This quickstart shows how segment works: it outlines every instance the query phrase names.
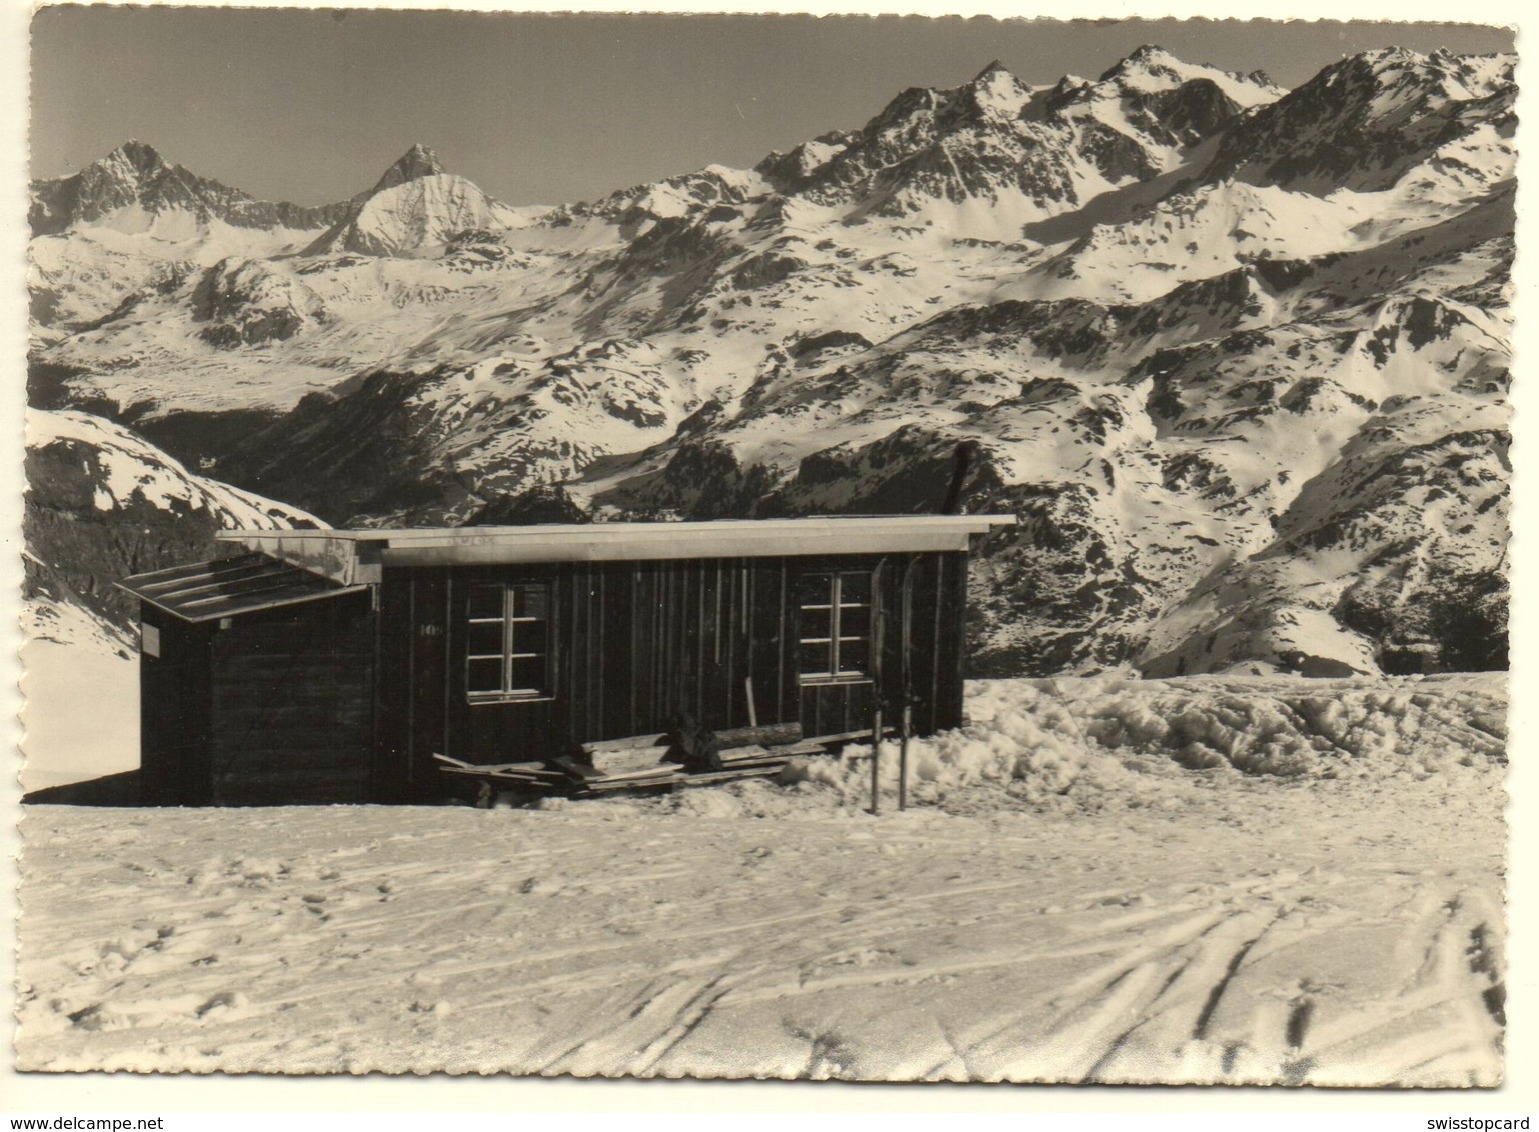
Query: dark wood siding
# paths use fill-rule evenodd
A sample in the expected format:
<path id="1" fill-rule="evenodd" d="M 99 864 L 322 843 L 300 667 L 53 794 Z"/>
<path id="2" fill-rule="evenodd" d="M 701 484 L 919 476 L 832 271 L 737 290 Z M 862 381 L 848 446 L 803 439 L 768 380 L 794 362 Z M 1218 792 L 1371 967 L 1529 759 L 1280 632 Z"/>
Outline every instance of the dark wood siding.
<path id="1" fill-rule="evenodd" d="M 745 726 L 749 720 L 747 677 L 752 677 L 756 719 L 762 723 L 797 719 L 799 707 L 795 673 L 786 668 L 786 563 L 780 559 L 711 559 L 625 563 L 579 563 L 537 567 L 419 568 L 387 570 L 381 591 L 380 747 L 383 757 L 402 761 L 392 781 L 402 797 L 426 797 L 441 789 L 432 756 L 436 752 L 480 764 L 546 757 L 569 751 L 582 741 L 667 730 L 685 713 L 710 728 Z M 502 702 L 471 702 L 464 687 L 465 603 L 469 586 L 491 582 L 547 582 L 551 588 L 554 694 L 548 699 Z M 408 737 L 404 744 L 388 735 L 393 730 Z"/>
<path id="2" fill-rule="evenodd" d="M 213 632 L 210 647 L 211 695 L 209 756 L 214 804 L 267 804 L 365 802 L 375 798 L 374 659 L 374 615 L 365 592 L 230 618 L 227 626 Z"/>
<path id="3" fill-rule="evenodd" d="M 141 724 L 141 780 L 144 800 L 150 805 L 203 805 L 213 799 L 209 757 L 211 650 L 212 627 L 188 622 L 142 602 L 141 623 L 159 632 L 159 657 L 141 654 L 140 673 Z"/>
<path id="4" fill-rule="evenodd" d="M 146 605 L 143 619 L 160 630 L 160 655 L 141 662 L 142 774 L 147 801 L 168 804 L 400 801 L 436 798 L 446 790 L 433 753 L 485 764 L 569 754 L 580 742 L 670 730 L 686 714 L 710 729 L 799 721 L 808 736 L 855 732 L 870 726 L 878 700 L 891 725 L 908 698 L 918 735 L 961 725 L 967 554 L 923 553 L 812 558 L 748 558 L 480 567 L 387 568 L 378 590 L 233 617 L 224 625 L 194 625 Z M 549 697 L 471 700 L 465 681 L 469 587 L 491 583 L 540 583 L 549 587 Z M 824 683 L 802 680 L 797 579 L 805 570 L 873 570 L 873 643 L 880 645 L 868 680 Z M 907 573 L 911 595 L 908 666 L 903 657 L 903 584 Z"/>
<path id="5" fill-rule="evenodd" d="M 412 795 L 437 789 L 441 778 L 431 757 L 434 751 L 456 754 L 461 744 L 445 743 L 451 685 L 451 676 L 448 665 L 449 629 L 447 609 L 449 570 L 426 570 L 415 579 L 409 603 L 411 618 L 403 627 L 409 636 L 410 669 L 403 689 L 413 718 L 413 733 L 431 740 L 412 752 L 408 770 Z"/>
<path id="6" fill-rule="evenodd" d="M 410 798 L 413 792 L 411 746 L 415 715 L 409 680 L 412 670 L 415 637 L 414 587 L 397 585 L 378 587 L 379 608 L 375 621 L 375 654 L 376 660 L 374 722 L 375 769 L 373 792 L 377 801 L 398 801 Z"/>
<path id="7" fill-rule="evenodd" d="M 963 717 L 963 676 L 967 555 L 961 552 L 904 554 L 793 560 L 789 573 L 793 578 L 798 570 L 871 569 L 875 575 L 876 610 L 873 615 L 873 647 L 880 658 L 866 683 L 832 684 L 809 682 L 801 687 L 801 719 L 807 735 L 841 734 L 870 727 L 879 697 L 886 726 L 896 726 L 905 699 L 912 703 L 915 734 L 926 735 L 962 725 Z M 906 572 L 909 592 L 908 633 L 908 669 L 904 667 L 903 597 Z M 794 601 L 789 609 L 792 641 L 800 635 Z M 794 652 L 786 659 L 787 670 L 795 676 L 797 658 Z"/>
<path id="8" fill-rule="evenodd" d="M 386 569 L 380 595 L 378 725 L 382 798 L 425 798 L 443 792 L 434 752 L 482 765 L 569 753 L 580 742 L 668 730 L 686 713 L 710 729 L 744 726 L 749 722 L 749 677 L 758 723 L 800 721 L 809 736 L 869 728 L 879 687 L 886 711 L 896 713 L 903 700 L 900 611 L 905 554 L 818 559 L 761 558 L 566 564 L 516 567 L 423 567 Z M 553 662 L 550 698 L 472 703 L 464 685 L 468 588 L 488 582 L 549 584 Z M 802 570 L 827 569 L 830 563 L 876 570 L 881 645 L 880 684 L 801 685 L 793 579 Z M 912 555 L 911 685 L 917 733 L 960 724 L 966 554 Z"/>
<path id="9" fill-rule="evenodd" d="M 963 711 L 966 647 L 968 555 L 963 551 L 933 555 L 938 576 L 933 597 L 937 610 L 932 650 L 935 690 L 930 714 L 925 719 L 922 734 L 960 727 L 964 721 Z"/>

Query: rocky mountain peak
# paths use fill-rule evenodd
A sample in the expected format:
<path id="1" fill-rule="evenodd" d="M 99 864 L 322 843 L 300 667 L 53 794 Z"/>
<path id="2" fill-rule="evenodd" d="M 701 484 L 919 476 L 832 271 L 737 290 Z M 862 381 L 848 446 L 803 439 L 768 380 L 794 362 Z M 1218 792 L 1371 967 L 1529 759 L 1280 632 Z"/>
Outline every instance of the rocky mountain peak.
<path id="1" fill-rule="evenodd" d="M 136 139 L 129 139 L 91 167 L 99 169 L 106 174 L 130 175 L 136 180 L 167 171 L 168 165 L 155 148 Z"/>
<path id="2" fill-rule="evenodd" d="M 1388 47 L 1348 56 L 1326 68 L 1300 90 L 1316 86 L 1329 88 L 1339 95 L 1348 87 L 1380 88 L 1389 85 L 1430 85 L 1443 75 L 1458 72 L 1459 57 L 1441 51 L 1428 55 L 1400 47 Z"/>
<path id="3" fill-rule="evenodd" d="M 1137 67 L 1150 68 L 1179 64 L 1181 60 L 1165 49 L 1155 44 L 1145 44 L 1137 48 L 1113 66 L 1112 71 L 1131 69 Z"/>
<path id="4" fill-rule="evenodd" d="M 370 195 L 421 178 L 446 173 L 445 169 L 432 149 L 420 143 L 415 143 L 389 167 L 371 191 Z"/>
<path id="5" fill-rule="evenodd" d="M 1165 49 L 1150 45 L 1139 48 L 1093 82 L 1068 75 L 1051 88 L 1035 89 L 1022 82 L 996 59 L 960 87 L 905 89 L 860 130 L 841 136 L 834 144 L 809 143 L 786 154 L 772 154 L 755 168 L 780 192 L 801 195 L 820 205 L 849 206 L 853 215 L 912 216 L 938 202 L 986 201 L 1005 204 L 1026 223 L 1076 207 L 1083 187 L 1101 181 L 1119 184 L 1173 168 L 1190 148 L 1223 129 L 1242 114 L 1284 94 L 1261 75 L 1238 75 L 1210 66 L 1185 63 Z"/>
<path id="6" fill-rule="evenodd" d="M 979 109 L 1013 116 L 1017 115 L 1031 97 L 1031 90 L 1019 81 L 1003 64 L 996 60 L 992 62 L 969 83 L 966 89 Z"/>
<path id="7" fill-rule="evenodd" d="M 1430 92 L 1457 99 L 1484 96 L 1512 85 L 1512 69 L 1516 57 L 1509 55 L 1457 55 L 1441 47 L 1426 55 L 1404 48 L 1392 47 L 1351 56 L 1323 73 L 1328 74 L 1333 71 L 1379 87 L 1391 85 L 1423 88 Z"/>
<path id="8" fill-rule="evenodd" d="M 1113 90 L 1125 95 L 1146 95 L 1175 89 L 1196 80 L 1207 80 L 1218 85 L 1226 96 L 1241 106 L 1251 106 L 1273 101 L 1285 93 L 1262 70 L 1245 74 L 1230 72 L 1205 64 L 1189 64 L 1167 50 L 1154 45 L 1145 45 L 1138 48 L 1101 75 L 1096 84 L 1102 91 Z"/>
<path id="9" fill-rule="evenodd" d="M 1306 83 L 1265 108 L 1225 138 L 1210 176 L 1233 177 L 1322 193 L 1341 187 L 1361 191 L 1384 191 L 1395 185 L 1407 170 L 1429 158 L 1437 149 L 1490 126 L 1510 136 L 1512 84 L 1509 57 L 1430 55 L 1395 47 L 1354 54 L 1330 65 Z"/>
<path id="10" fill-rule="evenodd" d="M 1182 78 L 1181 71 L 1187 69 L 1187 65 L 1166 50 L 1154 45 L 1143 45 L 1115 64 L 1101 75 L 1098 81 L 1102 83 L 1113 83 L 1138 78 L 1162 80 L 1160 85 L 1178 85 Z"/>
<path id="11" fill-rule="evenodd" d="M 501 229 L 518 220 L 514 211 L 491 198 L 467 179 L 447 172 L 431 148 L 419 143 L 412 145 L 383 175 L 373 188 L 354 197 L 335 224 L 304 249 L 307 255 L 340 251 L 386 256 L 412 253 L 422 248 L 447 244 L 459 232 Z"/>
<path id="12" fill-rule="evenodd" d="M 1415 64 L 1427 61 L 1429 57 L 1413 50 L 1398 46 L 1390 46 L 1385 48 L 1366 51 L 1355 57 L 1376 68 L 1382 65 L 1405 64 Z M 1440 55 L 1450 57 L 1446 51 L 1433 51 L 1433 58 Z"/>
<path id="13" fill-rule="evenodd" d="M 133 138 L 71 176 L 33 181 L 29 219 L 33 235 L 59 234 L 73 226 L 111 223 L 126 210 L 136 209 L 153 218 L 169 213 L 185 213 L 204 229 L 213 220 L 246 229 L 294 228 L 303 230 L 323 227 L 341 212 L 342 205 L 310 207 L 284 202 L 267 202 L 167 161 L 155 147 Z"/>

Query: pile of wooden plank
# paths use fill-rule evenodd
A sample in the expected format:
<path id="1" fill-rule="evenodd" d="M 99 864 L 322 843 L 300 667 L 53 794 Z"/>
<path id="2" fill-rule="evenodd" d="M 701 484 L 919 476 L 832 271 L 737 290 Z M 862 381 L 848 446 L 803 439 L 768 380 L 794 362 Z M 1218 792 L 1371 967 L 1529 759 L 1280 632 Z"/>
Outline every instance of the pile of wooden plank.
<path id="1" fill-rule="evenodd" d="M 435 754 L 434 758 L 438 761 L 443 772 L 503 784 L 510 789 L 517 787 L 544 791 L 559 787 L 566 782 L 566 774 L 543 761 L 531 761 L 486 765 L 471 764 L 442 754 Z"/>
<path id="2" fill-rule="evenodd" d="M 724 769 L 770 767 L 778 770 L 794 757 L 827 753 L 826 748 L 819 744 L 807 742 L 798 742 L 765 747 L 757 743 L 719 751 L 719 757 Z"/>
<path id="3" fill-rule="evenodd" d="M 827 754 L 831 746 L 862 734 L 803 739 L 800 723 L 791 723 L 722 730 L 711 733 L 717 749 L 712 769 L 689 770 L 669 756 L 675 751 L 668 733 L 649 734 L 580 744 L 579 752 L 542 761 L 484 765 L 471 764 L 441 754 L 435 756 L 444 772 L 474 778 L 492 787 L 584 797 L 611 792 L 703 785 L 756 777 L 776 777 L 793 757 Z"/>
<path id="4" fill-rule="evenodd" d="M 714 736 L 719 746 L 717 758 L 721 768 L 689 774 L 682 785 L 701 785 L 754 777 L 775 777 L 794 756 L 828 753 L 824 746 L 814 741 L 803 741 L 800 723 L 791 723 L 716 731 Z"/>
<path id="5" fill-rule="evenodd" d="M 683 765 L 666 758 L 672 749 L 664 733 L 581 744 L 579 756 L 565 756 L 552 759 L 550 764 L 565 772 L 576 792 L 584 794 L 672 785 L 683 769 Z"/>

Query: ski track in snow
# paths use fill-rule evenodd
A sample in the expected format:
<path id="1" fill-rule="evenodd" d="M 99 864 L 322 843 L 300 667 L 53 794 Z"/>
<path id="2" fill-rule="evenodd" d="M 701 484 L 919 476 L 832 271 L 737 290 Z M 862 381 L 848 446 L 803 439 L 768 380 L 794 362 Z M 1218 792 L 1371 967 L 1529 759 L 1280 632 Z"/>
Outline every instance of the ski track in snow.
<path id="1" fill-rule="evenodd" d="M 1037 1081 L 1492 1085 L 1502 1079 L 1503 795 L 1500 765 L 1449 765 L 1437 774 L 1282 780 L 1211 771 L 1154 775 L 1159 799 L 1074 813 L 1030 809 L 996 785 L 960 789 L 936 807 L 871 817 L 826 785 L 752 783 L 661 798 L 599 801 L 532 810 L 334 807 L 220 811 L 29 807 L 24 837 L 18 1054 L 21 1068 L 297 1072 L 429 1071 L 596 1075 Z"/>

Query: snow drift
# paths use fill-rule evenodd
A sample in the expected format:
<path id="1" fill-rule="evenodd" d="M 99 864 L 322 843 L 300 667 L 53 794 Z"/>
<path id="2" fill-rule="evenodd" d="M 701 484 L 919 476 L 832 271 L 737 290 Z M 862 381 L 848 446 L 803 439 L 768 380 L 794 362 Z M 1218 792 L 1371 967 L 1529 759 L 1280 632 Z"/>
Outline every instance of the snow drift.
<path id="1" fill-rule="evenodd" d="M 1501 1081 L 1504 1016 L 1502 680 L 1482 676 L 1345 682 L 1117 679 L 983 682 L 969 688 L 969 725 L 916 746 L 914 809 L 865 814 L 866 759 L 808 762 L 795 784 L 742 783 L 653 798 L 592 800 L 530 810 L 406 807 L 122 810 L 35 806 L 23 822 L 17 1064 L 29 1071 L 424 1072 L 902 1080 L 1313 1084 L 1335 1086 L 1491 1086 Z"/>
<path id="2" fill-rule="evenodd" d="M 983 804 L 973 787 L 988 786 L 1004 792 L 994 805 L 1018 803 L 1068 812 L 1170 805 L 1193 780 L 1182 769 L 1227 779 L 1260 778 L 1284 785 L 1293 780 L 1419 780 L 1464 773 L 1501 776 L 1506 763 L 1505 682 L 1501 676 L 1450 676 L 1397 680 L 1306 680 L 1270 677 L 1149 680 L 1111 675 L 1083 679 L 977 681 L 970 683 L 965 727 L 910 743 L 910 796 L 920 805 L 976 807 Z M 786 779 L 831 787 L 846 804 L 869 805 L 870 744 L 849 745 L 838 760 L 802 759 L 786 771 Z M 899 759 L 897 741 L 886 741 L 881 756 L 883 806 L 895 802 Z"/>

